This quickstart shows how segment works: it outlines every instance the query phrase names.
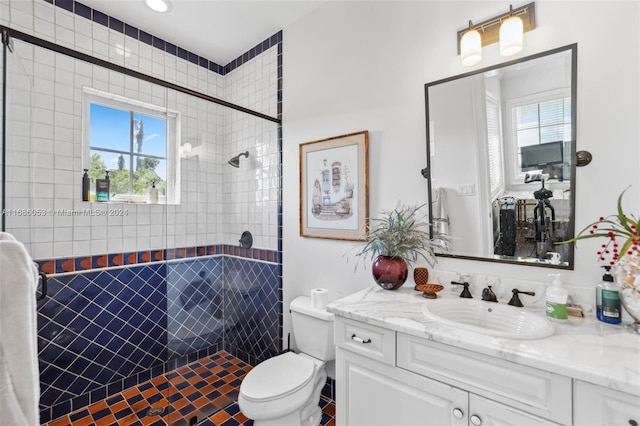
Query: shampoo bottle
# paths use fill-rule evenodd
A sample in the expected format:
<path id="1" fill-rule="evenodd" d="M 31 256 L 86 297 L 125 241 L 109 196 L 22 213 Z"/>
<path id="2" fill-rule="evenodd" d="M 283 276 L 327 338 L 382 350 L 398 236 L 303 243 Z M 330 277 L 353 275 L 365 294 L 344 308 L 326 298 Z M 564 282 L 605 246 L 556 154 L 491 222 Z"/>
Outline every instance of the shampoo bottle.
<path id="1" fill-rule="evenodd" d="M 615 324 L 621 323 L 621 304 L 618 289 L 614 282 L 613 276 L 610 273 L 611 266 L 601 266 L 606 270 L 601 280 L 603 281 L 596 286 L 596 313 L 598 320 L 608 323 Z"/>
<path id="2" fill-rule="evenodd" d="M 88 175 L 88 169 L 84 169 L 84 173 L 82 177 L 82 200 L 85 201 L 89 201 L 90 197 L 90 179 Z"/>
<path id="3" fill-rule="evenodd" d="M 149 191 L 149 203 L 152 204 L 157 204 L 158 202 L 158 190 L 155 185 L 155 180 L 154 182 L 153 180 L 152 185 Z"/>
<path id="4" fill-rule="evenodd" d="M 105 202 L 109 201 L 110 183 L 109 175 L 109 171 L 107 169 L 105 179 L 96 179 L 96 200 L 100 202 Z"/>
<path id="5" fill-rule="evenodd" d="M 561 286 L 560 274 L 549 274 L 549 276 L 554 276 L 551 286 L 546 289 L 546 313 L 548 317 L 560 320 L 566 320 L 568 316 L 566 306 L 568 295 L 568 291 Z"/>

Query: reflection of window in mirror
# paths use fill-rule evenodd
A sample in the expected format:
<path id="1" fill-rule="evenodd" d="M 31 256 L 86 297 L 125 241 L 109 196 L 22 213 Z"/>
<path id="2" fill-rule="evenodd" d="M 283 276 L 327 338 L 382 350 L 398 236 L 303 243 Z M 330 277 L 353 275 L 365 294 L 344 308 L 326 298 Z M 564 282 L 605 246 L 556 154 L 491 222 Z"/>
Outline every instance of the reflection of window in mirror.
<path id="1" fill-rule="evenodd" d="M 522 148 L 531 146 L 563 141 L 563 158 L 569 159 L 571 150 L 570 143 L 572 139 L 571 130 L 571 98 L 566 91 L 553 91 L 555 92 L 528 96 L 521 99 L 515 99 L 509 102 L 508 109 L 511 113 L 510 133 L 514 142 L 511 146 L 509 171 L 512 186 L 524 183 L 525 173 L 534 170 L 530 167 L 523 167 L 522 160 Z M 559 177 L 555 180 L 569 180 L 569 166 L 560 164 L 558 171 L 553 174 Z"/>
<path id="2" fill-rule="evenodd" d="M 500 126 L 500 112 L 498 99 L 487 91 L 486 96 L 486 110 L 487 132 L 487 148 L 489 175 L 490 190 L 491 202 L 495 201 L 504 191 L 502 156 Z"/>

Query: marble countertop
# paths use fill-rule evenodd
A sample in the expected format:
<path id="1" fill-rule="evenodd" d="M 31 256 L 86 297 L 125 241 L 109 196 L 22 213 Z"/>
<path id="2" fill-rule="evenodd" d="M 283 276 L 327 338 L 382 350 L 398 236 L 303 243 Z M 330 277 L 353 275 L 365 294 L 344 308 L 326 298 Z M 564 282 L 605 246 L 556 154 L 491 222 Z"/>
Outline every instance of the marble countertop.
<path id="1" fill-rule="evenodd" d="M 406 285 L 397 290 L 389 291 L 373 286 L 328 304 L 327 310 L 339 316 L 413 335 L 441 343 L 552 372 L 640 396 L 640 335 L 634 334 L 623 325 L 612 325 L 600 322 L 592 315 L 581 318 L 572 317 L 560 323 L 554 321 L 555 333 L 549 337 L 532 340 L 522 340 L 498 338 L 446 325 L 429 319 L 421 311 L 423 304 L 435 302 L 424 298 L 410 286 Z M 456 298 L 458 294 L 439 293 L 439 298 Z M 543 307 L 525 308 L 544 316 Z M 507 303 L 501 299 L 498 303 Z"/>

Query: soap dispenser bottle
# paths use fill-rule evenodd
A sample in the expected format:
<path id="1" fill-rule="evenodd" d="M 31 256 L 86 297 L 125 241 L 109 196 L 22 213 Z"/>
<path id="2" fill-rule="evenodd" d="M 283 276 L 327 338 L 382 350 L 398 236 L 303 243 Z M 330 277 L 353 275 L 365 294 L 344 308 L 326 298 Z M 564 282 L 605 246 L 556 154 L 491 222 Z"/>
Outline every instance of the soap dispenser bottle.
<path id="1" fill-rule="evenodd" d="M 104 179 L 96 179 L 96 200 L 100 202 L 109 202 L 110 184 L 109 172 L 107 169 L 106 174 Z"/>
<path id="2" fill-rule="evenodd" d="M 157 204 L 158 202 L 158 190 L 156 187 L 156 183 L 154 180 L 151 187 L 149 191 L 149 203 L 152 204 Z"/>
<path id="3" fill-rule="evenodd" d="M 596 316 L 600 321 L 612 324 L 617 324 L 621 323 L 621 302 L 617 286 L 615 285 L 613 277 L 610 273 L 611 266 L 608 265 L 602 266 L 605 270 L 602 280 L 596 287 Z"/>
<path id="4" fill-rule="evenodd" d="M 550 276 L 554 276 L 551 286 L 548 287 L 546 291 L 546 312 L 547 316 L 553 319 L 566 320 L 568 316 L 566 306 L 568 295 L 567 290 L 563 288 L 560 278 L 560 274 L 547 274 Z"/>
<path id="5" fill-rule="evenodd" d="M 88 169 L 84 169 L 84 173 L 82 177 L 82 201 L 89 201 L 90 197 L 90 178 L 88 174 Z"/>

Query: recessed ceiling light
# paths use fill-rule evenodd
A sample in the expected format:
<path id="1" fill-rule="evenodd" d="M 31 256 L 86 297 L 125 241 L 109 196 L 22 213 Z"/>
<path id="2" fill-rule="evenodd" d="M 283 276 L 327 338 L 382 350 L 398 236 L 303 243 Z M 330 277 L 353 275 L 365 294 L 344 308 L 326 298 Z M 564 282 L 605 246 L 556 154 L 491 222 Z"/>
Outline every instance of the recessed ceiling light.
<path id="1" fill-rule="evenodd" d="M 168 12 L 171 8 L 171 3 L 167 0 L 144 0 L 147 6 L 153 10 L 159 12 L 163 13 L 164 12 Z"/>

